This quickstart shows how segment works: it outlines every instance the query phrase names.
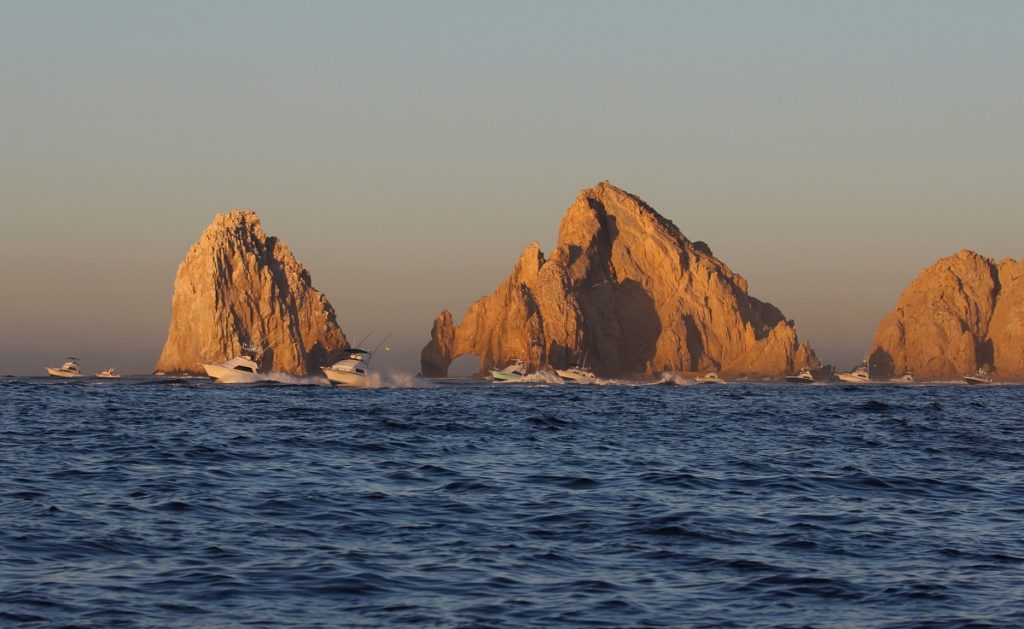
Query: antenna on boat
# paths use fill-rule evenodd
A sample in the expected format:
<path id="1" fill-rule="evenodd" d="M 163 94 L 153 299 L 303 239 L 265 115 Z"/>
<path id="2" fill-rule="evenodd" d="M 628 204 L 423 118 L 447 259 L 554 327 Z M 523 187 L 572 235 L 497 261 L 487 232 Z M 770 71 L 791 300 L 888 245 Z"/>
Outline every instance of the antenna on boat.
<path id="1" fill-rule="evenodd" d="M 358 342 L 355 347 L 358 348 L 362 347 L 363 345 L 368 339 L 375 331 L 376 330 L 371 330 L 367 335 L 363 337 L 364 338 Z"/>

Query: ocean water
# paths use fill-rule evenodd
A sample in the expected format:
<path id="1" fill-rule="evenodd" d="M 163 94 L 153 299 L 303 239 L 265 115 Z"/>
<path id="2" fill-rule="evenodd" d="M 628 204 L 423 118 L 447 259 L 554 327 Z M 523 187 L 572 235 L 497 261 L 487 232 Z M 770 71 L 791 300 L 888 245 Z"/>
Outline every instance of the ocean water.
<path id="1" fill-rule="evenodd" d="M 1011 386 L 797 386 L 746 383 L 723 386 L 565 386 L 456 383 L 352 391 L 312 386 L 216 386 L 203 381 L 68 382 L 39 379 L 0 380 L 0 624 L 169 627 L 264 625 L 275 626 L 933 626 L 1024 625 L 1024 388 Z"/>

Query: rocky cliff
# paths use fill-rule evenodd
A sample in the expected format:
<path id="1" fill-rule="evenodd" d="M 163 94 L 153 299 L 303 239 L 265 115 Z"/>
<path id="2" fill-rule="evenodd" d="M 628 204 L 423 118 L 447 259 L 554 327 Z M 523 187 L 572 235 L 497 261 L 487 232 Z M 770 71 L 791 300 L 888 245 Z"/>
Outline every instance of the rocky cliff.
<path id="1" fill-rule="evenodd" d="M 480 357 L 482 370 L 503 365 L 512 358 L 522 358 L 536 368 L 549 364 L 561 368 L 584 356 L 598 374 L 608 376 L 647 375 L 664 371 L 718 371 L 734 375 L 784 375 L 816 361 L 808 345 L 799 345 L 795 328 L 777 308 L 747 295 L 747 282 L 716 258 L 704 243 L 689 241 L 674 224 L 636 197 L 606 182 L 582 191 L 561 221 L 557 245 L 548 259 L 535 242 L 525 249 L 508 279 L 491 295 L 474 302 L 458 326 L 446 309 L 435 320 L 429 342 L 420 355 L 423 375 L 444 376 L 453 359 L 468 353 Z"/>
<path id="2" fill-rule="evenodd" d="M 1004 260 L 998 262 L 964 249 L 955 255 L 940 260 L 920 273 L 905 289 L 893 311 L 879 325 L 870 357 L 872 372 L 880 377 L 896 375 L 912 370 L 917 380 L 943 380 L 956 379 L 982 368 L 993 371 L 1000 380 L 1024 380 L 1024 261 Z"/>
<path id="3" fill-rule="evenodd" d="M 297 374 L 316 373 L 319 366 L 330 362 L 346 344 L 346 339 L 337 322 L 334 310 L 324 295 L 312 287 L 310 276 L 284 243 L 265 234 L 255 213 L 251 211 L 234 211 L 218 215 L 190 250 L 177 271 L 172 302 L 172 317 L 166 343 L 155 369 L 168 373 L 203 373 L 201 362 L 220 361 L 239 355 L 243 345 L 254 344 L 269 347 L 260 362 L 264 370 Z"/>

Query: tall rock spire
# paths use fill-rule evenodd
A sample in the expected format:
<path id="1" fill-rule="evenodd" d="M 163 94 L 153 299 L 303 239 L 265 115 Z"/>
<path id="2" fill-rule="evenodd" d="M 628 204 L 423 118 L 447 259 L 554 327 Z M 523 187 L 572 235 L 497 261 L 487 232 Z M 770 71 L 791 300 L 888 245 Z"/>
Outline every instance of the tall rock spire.
<path id="1" fill-rule="evenodd" d="M 201 363 L 228 359 L 239 354 L 244 345 L 259 344 L 269 348 L 263 355 L 262 369 L 303 375 L 327 363 L 346 345 L 346 339 L 337 322 L 334 309 L 323 294 L 312 287 L 311 277 L 283 242 L 265 234 L 255 213 L 248 210 L 218 214 L 190 250 L 177 271 L 172 302 L 172 317 L 166 342 L 155 369 L 167 373 L 203 373 Z"/>

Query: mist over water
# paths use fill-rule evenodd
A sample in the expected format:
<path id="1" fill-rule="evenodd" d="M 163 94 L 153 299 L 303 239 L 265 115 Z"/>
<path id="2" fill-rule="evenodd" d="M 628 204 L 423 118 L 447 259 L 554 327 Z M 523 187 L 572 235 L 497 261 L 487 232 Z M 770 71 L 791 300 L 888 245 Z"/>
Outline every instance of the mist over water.
<path id="1" fill-rule="evenodd" d="M 1016 386 L 796 386 L 730 383 L 726 386 L 582 386 L 436 381 L 425 387 L 342 390 L 325 386 L 213 385 L 204 379 L 62 382 L 40 379 L 0 379 L 0 590 L 0 623 L 81 624 L 103 626 L 220 626 L 262 622 L 277 626 L 476 625 L 547 626 L 954 625 L 974 622 L 1005 626 L 1024 623 L 1022 536 L 1024 447 L 1020 433 L 1024 388 Z"/>

